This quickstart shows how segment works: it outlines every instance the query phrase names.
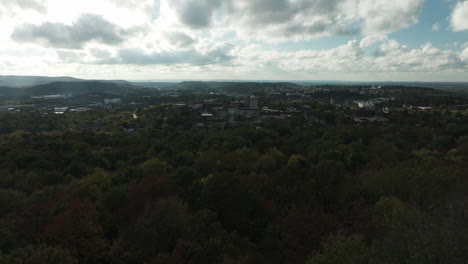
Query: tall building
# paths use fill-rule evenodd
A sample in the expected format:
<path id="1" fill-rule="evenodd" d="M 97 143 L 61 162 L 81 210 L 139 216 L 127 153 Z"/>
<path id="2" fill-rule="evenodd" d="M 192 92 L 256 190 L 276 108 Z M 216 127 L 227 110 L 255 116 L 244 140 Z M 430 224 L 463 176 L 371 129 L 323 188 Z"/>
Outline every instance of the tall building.
<path id="1" fill-rule="evenodd" d="M 251 96 L 250 97 L 250 107 L 248 108 L 253 109 L 258 109 L 258 97 L 257 97 L 253 95 Z"/>

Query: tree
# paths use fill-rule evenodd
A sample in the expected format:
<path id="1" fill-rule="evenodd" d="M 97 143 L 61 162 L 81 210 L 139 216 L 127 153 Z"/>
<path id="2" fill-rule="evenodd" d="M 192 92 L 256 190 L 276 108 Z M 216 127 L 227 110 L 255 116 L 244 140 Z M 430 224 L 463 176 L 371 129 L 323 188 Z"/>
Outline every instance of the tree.
<path id="1" fill-rule="evenodd" d="M 37 246 L 33 246 L 31 245 L 26 247 L 17 249 L 2 258 L 0 253 L 0 264 L 45 264 L 43 263 L 52 264 L 79 264 L 78 260 L 73 257 L 72 256 L 69 251 L 60 247 L 50 247 L 45 245 Z"/>
<path id="2" fill-rule="evenodd" d="M 187 204 L 178 197 L 171 197 L 158 200 L 156 203 L 148 203 L 142 215 L 137 218 L 135 224 L 125 234 L 131 242 L 133 247 L 142 252 L 142 258 L 147 259 L 158 252 L 171 252 L 176 245 L 178 239 L 182 238 L 185 234 L 189 225 L 189 217 Z"/>
<path id="3" fill-rule="evenodd" d="M 156 158 L 149 160 L 140 165 L 140 168 L 143 176 L 160 175 L 167 175 L 168 173 L 171 168 L 167 163 L 160 160 Z"/>
<path id="4" fill-rule="evenodd" d="M 68 208 L 53 219 L 53 223 L 46 227 L 45 234 L 50 240 L 66 248 L 68 248 L 77 259 L 86 263 L 99 263 L 99 261 L 105 259 L 108 246 L 103 237 L 103 233 L 100 226 L 96 220 L 96 211 L 94 205 L 90 203 L 76 200 L 71 202 Z"/>
<path id="5" fill-rule="evenodd" d="M 344 235 L 341 231 L 332 235 L 325 239 L 321 244 L 321 250 L 313 253 L 308 259 L 306 263 L 309 264 L 340 264 L 344 263 L 349 264 L 365 264 L 369 263 L 370 257 L 370 251 L 364 242 L 364 236 L 356 234 L 349 236 Z"/>
<path id="6" fill-rule="evenodd" d="M 19 212 L 25 207 L 26 203 L 26 196 L 24 193 L 9 189 L 0 189 L 0 218 L 1 218 L 11 213 L 15 212 Z"/>
<path id="7" fill-rule="evenodd" d="M 287 164 L 288 168 L 294 171 L 298 171 L 299 170 L 307 167 L 308 166 L 307 159 L 301 155 L 292 155 L 289 159 Z"/>
<path id="8" fill-rule="evenodd" d="M 468 235 L 466 219 L 468 207 L 464 203 L 458 204 L 454 203 L 447 208 L 441 208 L 429 213 L 423 211 L 403 202 L 395 197 L 383 197 L 376 204 L 374 208 L 375 212 L 375 220 L 380 227 L 372 246 L 373 254 L 373 263 L 412 263 L 416 264 L 433 263 L 466 263 Z"/>
<path id="9" fill-rule="evenodd" d="M 287 262 L 292 263 L 303 263 L 311 249 L 318 249 L 320 245 L 320 241 L 323 236 L 327 236 L 335 230 L 337 224 L 334 217 L 318 210 L 306 209 L 292 209 L 286 217 L 281 220 L 281 234 L 284 244 L 284 248 L 277 250 L 282 250 L 285 254 Z"/>

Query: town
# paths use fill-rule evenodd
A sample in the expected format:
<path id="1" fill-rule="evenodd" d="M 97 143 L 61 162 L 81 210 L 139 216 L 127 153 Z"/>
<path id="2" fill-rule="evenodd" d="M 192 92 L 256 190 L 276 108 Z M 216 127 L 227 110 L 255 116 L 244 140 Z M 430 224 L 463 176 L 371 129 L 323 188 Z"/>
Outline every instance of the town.
<path id="1" fill-rule="evenodd" d="M 200 82 L 183 82 L 163 85 L 154 84 L 150 86 L 136 85 L 126 89 L 116 86 L 102 88 L 102 83 L 96 83 L 96 89 L 71 91 L 64 93 L 60 90 L 54 90 L 58 94 L 50 94 L 50 89 L 32 95 L 10 96 L 0 97 L 0 111 L 9 113 L 34 112 L 44 117 L 51 115 L 78 115 L 83 112 L 126 113 L 136 122 L 138 116 L 150 112 L 155 108 L 162 112 L 158 115 L 184 115 L 184 118 L 190 118 L 185 125 L 201 129 L 224 129 L 241 126 L 248 126 L 260 129 L 267 124 L 287 125 L 291 124 L 304 127 L 329 127 L 340 123 L 379 123 L 394 122 L 393 113 L 405 111 L 430 111 L 433 107 L 442 105 L 447 109 L 463 109 L 468 103 L 465 97 L 439 90 L 432 89 L 397 86 L 347 85 L 326 85 L 316 86 L 287 83 L 244 83 Z M 90 124 L 82 124 L 76 129 L 96 131 L 105 125 L 90 119 Z M 122 130 L 134 132 L 138 128 L 123 126 Z"/>

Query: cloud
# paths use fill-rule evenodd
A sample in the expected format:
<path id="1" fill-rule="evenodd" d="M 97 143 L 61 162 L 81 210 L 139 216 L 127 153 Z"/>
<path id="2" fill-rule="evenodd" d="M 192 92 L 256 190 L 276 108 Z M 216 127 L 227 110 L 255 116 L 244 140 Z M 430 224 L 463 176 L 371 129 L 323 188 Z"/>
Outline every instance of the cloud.
<path id="1" fill-rule="evenodd" d="M 46 11 L 46 7 L 44 1 L 40 0 L 3 0 L 2 3 L 2 5 L 16 5 L 21 8 L 24 9 L 28 9 L 35 10 L 41 12 L 41 13 Z"/>
<path id="2" fill-rule="evenodd" d="M 436 32 L 440 31 L 440 24 L 439 23 L 435 23 L 432 27 L 432 31 Z"/>
<path id="3" fill-rule="evenodd" d="M 459 2 L 455 7 L 450 17 L 450 21 L 452 30 L 455 31 L 461 31 L 468 30 L 468 1 L 462 1 L 464 2 Z"/>
<path id="4" fill-rule="evenodd" d="M 91 55 L 96 58 L 103 59 L 108 59 L 112 57 L 112 53 L 107 50 L 102 49 L 98 48 L 92 48 L 90 51 L 90 55 Z"/>
<path id="5" fill-rule="evenodd" d="M 159 0 L 134 0 L 130 1 L 126 0 L 106 0 L 104 1 L 108 1 L 118 6 L 121 6 L 129 8 L 135 8 L 135 6 L 146 6 L 154 4 L 154 3 Z"/>
<path id="6" fill-rule="evenodd" d="M 463 45 L 461 46 L 465 49 L 461 52 L 460 56 L 461 60 L 467 63 L 468 65 L 468 42 L 467 42 Z"/>
<path id="7" fill-rule="evenodd" d="M 250 39 L 268 41 L 283 41 L 311 39 L 324 36 L 361 34 L 366 35 L 379 35 L 391 33 L 399 30 L 417 22 L 420 11 L 424 0 L 395 0 L 391 1 L 385 0 L 174 0 L 165 0 L 167 5 L 171 6 L 182 24 L 193 29 L 219 29 L 228 32 L 234 32 L 243 39 Z"/>
<path id="8" fill-rule="evenodd" d="M 386 0 L 361 0 L 358 5 L 359 13 L 359 17 L 364 20 L 362 27 L 362 32 L 367 35 L 372 34 L 388 34 L 397 31 L 417 22 L 423 4 L 423 0 L 394 0 L 390 1 Z"/>
<path id="9" fill-rule="evenodd" d="M 85 54 L 80 52 L 76 52 L 64 50 L 59 50 L 58 52 L 57 50 L 57 55 L 60 61 L 67 63 L 74 63 L 82 61 L 82 60 L 85 55 Z"/>
<path id="10" fill-rule="evenodd" d="M 195 29 L 199 29 L 209 27 L 213 22 L 215 11 L 222 5 L 222 0 L 171 0 L 171 5 L 177 12 L 179 19 L 186 25 L 191 28 Z"/>
<path id="11" fill-rule="evenodd" d="M 48 47 L 70 49 L 81 49 L 88 43 L 92 41 L 110 45 L 116 45 L 124 42 L 127 38 L 143 31 L 145 29 L 138 27 L 124 29 L 106 20 L 100 16 L 92 14 L 82 14 L 72 25 L 68 25 L 61 23 L 53 23 L 47 22 L 40 25 L 28 24 L 17 26 L 11 36 L 14 41 L 25 43 L 38 43 L 44 46 Z"/>
<path id="12" fill-rule="evenodd" d="M 328 75 L 327 79 L 343 76 L 369 76 L 398 77 L 425 76 L 434 79 L 436 74 L 452 73 L 460 79 L 467 80 L 468 46 L 459 44 L 436 47 L 430 44 L 415 48 L 390 38 L 390 34 L 417 23 L 424 0 L 176 0 L 86 0 L 74 1 L 52 0 L 1 0 L 0 11 L 22 14 L 13 18 L 2 18 L 2 33 L 0 37 L 0 69 L 6 72 L 42 71 L 47 66 L 51 74 L 67 74 L 80 74 L 85 72 L 91 76 L 142 76 L 147 73 L 146 77 L 160 73 L 173 78 L 243 78 L 304 79 Z M 451 0 L 455 7 L 448 20 L 451 30 L 466 30 L 466 0 Z M 343 37 L 298 43 L 291 42 L 330 36 L 339 36 L 348 35 L 347 40 L 337 47 L 334 43 L 347 38 Z M 443 23 L 434 24 L 434 29 L 443 29 Z M 320 49 L 314 50 L 315 43 L 319 43 Z M 33 48 L 38 55 L 30 55 Z M 277 42 L 286 42 L 276 45 L 268 45 Z M 22 43 L 38 45 L 17 45 Z M 182 72 L 189 75 L 179 76 Z"/>
<path id="13" fill-rule="evenodd" d="M 5 14 L 15 14 L 15 13 L 18 9 L 27 10 L 31 10 L 43 13 L 47 10 L 46 6 L 43 0 L 2 0 L 0 7 L 0 17 L 1 17 Z"/>
<path id="14" fill-rule="evenodd" d="M 429 43 L 417 48 L 411 48 L 393 39 L 383 40 L 378 45 L 361 48 L 361 40 L 353 40 L 334 48 L 323 50 L 306 49 L 288 52 L 283 52 L 257 44 L 246 46 L 234 46 L 227 43 L 215 43 L 207 39 L 198 40 L 188 49 L 178 49 L 166 50 L 155 47 L 151 50 L 136 48 L 115 50 L 102 46 L 98 48 L 90 47 L 85 51 L 63 50 L 57 53 L 48 49 L 42 49 L 52 54 L 53 58 L 36 56 L 32 65 L 30 55 L 23 59 L 13 56 L 3 56 L 0 52 L 0 69 L 11 74 L 16 74 L 27 71 L 41 75 L 51 71 L 55 74 L 86 76 L 93 78 L 107 78 L 146 79 L 158 76 L 168 79 L 211 79 L 215 78 L 226 79 L 276 79 L 369 80 L 388 80 L 467 81 L 466 72 L 468 68 L 468 48 L 458 51 L 437 48 Z M 372 48 L 378 49 L 379 53 L 372 52 Z"/>
<path id="15" fill-rule="evenodd" d="M 344 6 L 351 1 L 325 0 L 315 0 L 311 1 L 301 0 L 292 1 L 284 0 L 239 0 L 235 1 L 228 1 L 225 22 L 228 28 L 235 31 L 241 37 L 245 39 L 254 39 L 268 41 L 300 40 L 329 35 L 357 34 L 358 30 L 353 27 L 353 18 L 344 12 Z"/>
<path id="16" fill-rule="evenodd" d="M 368 54 L 361 46 L 359 41 L 355 40 L 335 48 L 327 50 L 304 50 L 293 52 L 279 52 L 271 50 L 266 50 L 261 46 L 251 46 L 244 49 L 237 50 L 234 54 L 236 58 L 233 63 L 239 65 L 237 71 L 242 70 L 247 73 L 252 72 L 271 72 L 272 65 L 282 71 L 287 73 L 306 74 L 343 74 L 360 73 L 364 74 L 381 73 L 385 74 L 411 72 L 412 73 L 425 73 L 458 72 L 466 69 L 468 61 L 463 59 L 468 59 L 468 49 L 461 53 L 449 50 L 443 50 L 436 48 L 429 43 L 415 49 L 411 49 L 395 40 L 389 39 L 381 43 L 377 48 L 378 52 Z"/>
<path id="17" fill-rule="evenodd" d="M 274 77 L 274 73 L 284 76 L 315 74 L 349 74 L 353 73 L 366 74 L 437 73 L 462 72 L 466 70 L 468 65 L 468 47 L 461 51 L 456 51 L 439 49 L 428 43 L 418 48 L 412 49 L 393 39 L 389 39 L 385 36 L 368 37 L 358 40 L 352 40 L 341 46 L 325 50 L 304 50 L 284 52 L 266 48 L 262 45 L 257 44 L 244 47 L 222 42 L 218 43 L 208 39 L 194 40 L 195 42 L 186 47 L 174 47 L 167 49 L 163 46 L 155 46 L 150 49 L 144 48 L 126 48 L 109 51 L 108 49 L 96 48 L 88 49 L 88 53 L 61 51 L 57 53 L 60 60 L 64 63 L 79 63 L 93 67 L 112 65 L 109 69 L 116 67 L 132 67 L 133 71 L 154 66 L 165 67 L 168 72 L 176 72 L 183 67 L 184 71 L 206 75 L 214 70 L 221 75 L 228 76 L 235 74 L 242 76 L 260 74 Z"/>
<path id="18" fill-rule="evenodd" d="M 179 48 L 185 48 L 190 46 L 196 42 L 196 40 L 190 36 L 182 32 L 173 31 L 169 31 L 164 33 L 165 37 L 169 42 L 172 45 Z"/>
<path id="19" fill-rule="evenodd" d="M 407 45 L 403 45 L 398 42 L 399 41 L 393 40 L 389 40 L 386 42 L 381 44 L 372 54 L 373 56 L 377 57 L 381 57 L 398 56 L 408 51 Z"/>
<path id="20" fill-rule="evenodd" d="M 368 36 L 364 38 L 360 41 L 360 47 L 363 48 L 368 47 L 376 43 L 382 42 L 388 40 L 388 36 L 384 35 L 377 35 L 373 36 Z"/>
<path id="21" fill-rule="evenodd" d="M 131 10 L 134 12 L 138 12 L 151 19 L 155 18 L 160 15 L 159 14 L 159 4 L 160 0 L 106 0 L 98 0 L 103 2 L 106 1 L 111 3 L 116 7 Z"/>
<path id="22" fill-rule="evenodd" d="M 233 58 L 230 53 L 234 46 L 229 44 L 215 44 L 207 40 L 199 43 L 194 48 L 186 50 L 153 51 L 147 51 L 140 49 L 125 49 L 119 50 L 117 56 L 110 58 L 96 61 L 95 64 L 118 64 L 141 65 L 193 65 L 197 66 L 204 65 L 215 65 L 213 64 L 221 65 L 229 63 Z"/>

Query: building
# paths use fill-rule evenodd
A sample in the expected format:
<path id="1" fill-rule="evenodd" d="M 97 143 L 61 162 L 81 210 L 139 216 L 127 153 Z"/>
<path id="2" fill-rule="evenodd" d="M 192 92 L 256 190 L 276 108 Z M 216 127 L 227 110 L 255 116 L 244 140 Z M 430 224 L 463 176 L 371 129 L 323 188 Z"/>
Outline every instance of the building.
<path id="1" fill-rule="evenodd" d="M 250 97 L 250 101 L 249 108 L 252 109 L 259 109 L 258 106 L 258 97 L 257 97 L 253 95 L 251 96 Z"/>
<path id="2" fill-rule="evenodd" d="M 104 99 L 104 103 L 107 104 L 116 104 L 121 103 L 121 99 L 117 98 L 112 98 L 114 99 Z"/>
<path id="3" fill-rule="evenodd" d="M 355 104 L 357 104 L 358 108 L 364 109 L 362 108 L 369 109 L 373 109 L 375 105 L 374 104 L 373 102 L 369 101 L 354 101 Z"/>
<path id="4" fill-rule="evenodd" d="M 57 114 L 64 114 L 68 109 L 68 107 L 55 107 L 54 109 L 54 113 Z"/>

